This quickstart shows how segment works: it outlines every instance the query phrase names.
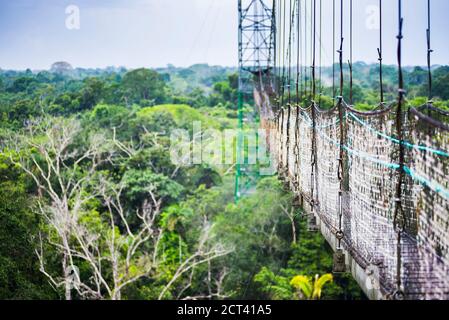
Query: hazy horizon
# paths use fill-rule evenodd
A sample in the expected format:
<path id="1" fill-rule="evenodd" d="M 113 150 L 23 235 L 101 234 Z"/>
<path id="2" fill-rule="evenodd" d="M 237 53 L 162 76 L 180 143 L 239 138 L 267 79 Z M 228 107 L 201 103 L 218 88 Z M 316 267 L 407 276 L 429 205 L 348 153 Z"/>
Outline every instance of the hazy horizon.
<path id="1" fill-rule="evenodd" d="M 169 63 L 181 68 L 197 64 L 204 64 L 237 67 L 238 41 L 237 0 L 177 0 L 173 1 L 153 0 L 0 0 L 0 41 L 5 44 L 0 53 L 0 68 L 7 70 L 47 70 L 55 61 L 67 61 L 75 67 L 86 68 L 104 68 L 110 66 L 123 66 L 129 69 L 142 67 L 153 68 L 163 68 Z M 426 42 L 426 0 L 409 0 L 404 3 L 404 66 L 425 66 L 427 53 Z M 379 0 L 356 0 L 354 4 L 354 61 L 377 63 L 378 30 L 366 28 L 369 11 Z M 432 0 L 432 65 L 449 65 L 449 43 L 444 32 L 449 29 L 449 22 L 445 16 L 449 10 L 449 0 Z M 384 1 L 384 63 L 394 65 L 396 61 L 397 1 Z M 331 29 L 331 0 L 323 0 L 323 65 L 329 65 L 332 60 L 332 32 L 325 32 Z M 79 10 L 79 28 L 67 28 L 67 19 L 73 14 L 73 5 Z M 348 48 L 344 47 L 344 61 L 348 60 Z"/>
<path id="2" fill-rule="evenodd" d="M 157 70 L 158 69 L 167 69 L 171 67 L 179 69 L 186 69 L 191 68 L 198 65 L 206 65 L 209 67 L 216 67 L 234 69 L 238 69 L 237 65 L 233 66 L 219 65 L 213 65 L 206 63 L 195 63 L 191 65 L 187 66 L 177 66 L 170 63 L 164 66 L 146 67 L 145 66 L 139 67 L 130 68 L 125 66 L 115 65 L 100 67 L 90 67 L 76 66 L 72 65 L 69 61 L 61 61 L 63 60 L 54 62 L 66 62 L 70 64 L 74 70 L 78 69 L 89 70 L 103 70 L 111 68 L 116 69 L 124 68 L 127 70 L 133 70 L 141 68 L 145 68 Z M 43 68 L 33 69 L 29 68 L 19 69 L 9 69 L 0 67 L 0 71 L 9 71 L 24 72 L 29 69 L 33 72 L 50 71 L 51 69 L 51 65 L 47 68 Z M 427 65 L 406 65 L 402 68 L 407 69 L 414 68 L 416 67 L 427 68 Z M 372 62 L 357 61 L 353 64 L 363 63 L 369 66 L 379 65 L 378 63 Z M 449 66 L 449 64 L 434 64 L 430 67 L 433 69 L 440 67 L 444 67 Z M 393 64 L 384 64 L 384 67 L 397 67 L 397 65 Z M 322 66 L 324 68 L 329 68 L 332 66 L 330 65 Z M 292 65 L 292 70 L 296 69 L 296 65 Z M 343 64 L 346 68 L 347 63 Z"/>

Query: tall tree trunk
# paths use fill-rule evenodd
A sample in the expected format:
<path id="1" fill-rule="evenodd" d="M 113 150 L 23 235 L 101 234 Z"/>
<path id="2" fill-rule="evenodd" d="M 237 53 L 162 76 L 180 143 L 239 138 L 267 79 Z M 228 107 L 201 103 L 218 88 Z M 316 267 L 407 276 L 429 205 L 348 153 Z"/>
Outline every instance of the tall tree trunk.
<path id="1" fill-rule="evenodd" d="M 65 285 L 65 299 L 68 300 L 72 300 L 71 297 L 71 288 L 72 284 L 70 278 L 70 271 L 68 267 L 68 257 L 67 253 L 64 253 L 63 260 L 63 269 Z"/>

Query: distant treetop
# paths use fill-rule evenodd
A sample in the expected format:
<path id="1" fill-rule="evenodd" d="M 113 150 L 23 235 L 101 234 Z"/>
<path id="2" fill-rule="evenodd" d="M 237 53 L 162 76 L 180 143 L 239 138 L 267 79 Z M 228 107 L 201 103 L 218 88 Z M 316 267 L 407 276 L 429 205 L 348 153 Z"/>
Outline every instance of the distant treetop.
<path id="1" fill-rule="evenodd" d="M 62 74 L 66 74 L 71 72 L 73 69 L 73 68 L 68 62 L 60 61 L 52 64 L 50 71 L 54 73 Z"/>

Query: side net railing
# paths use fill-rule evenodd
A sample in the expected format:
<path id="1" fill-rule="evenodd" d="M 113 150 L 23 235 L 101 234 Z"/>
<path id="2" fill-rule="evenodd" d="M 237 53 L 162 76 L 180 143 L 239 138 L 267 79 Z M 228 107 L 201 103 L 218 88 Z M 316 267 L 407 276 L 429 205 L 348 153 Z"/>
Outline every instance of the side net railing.
<path id="1" fill-rule="evenodd" d="M 321 223 L 320 229 L 330 237 L 335 237 L 339 229 L 339 199 L 340 183 L 339 174 L 342 174 L 344 189 L 341 202 L 342 209 L 343 247 L 363 270 L 375 265 L 379 271 L 379 281 L 383 294 L 387 296 L 396 289 L 398 266 L 399 261 L 402 287 L 407 297 L 419 299 L 449 299 L 449 179 L 449 132 L 441 119 L 447 117 L 445 113 L 432 117 L 432 109 L 420 110 L 412 109 L 403 115 L 407 140 L 400 141 L 395 138 L 395 108 L 391 106 L 380 112 L 363 113 L 346 106 L 342 124 L 337 109 L 322 111 L 315 105 L 307 109 L 299 107 L 284 108 L 272 119 L 264 119 L 261 123 L 275 135 L 276 146 L 270 146 L 278 154 L 279 172 L 297 195 L 303 198 L 305 204 L 314 203 L 315 214 Z M 405 229 L 398 251 L 397 234 L 394 225 L 395 191 L 398 180 L 399 161 L 398 148 L 401 143 L 405 146 L 406 152 L 401 200 L 405 218 Z M 346 143 L 340 145 L 341 131 L 343 129 Z M 345 159 L 338 159 L 341 147 L 345 152 Z M 314 126 L 311 109 L 316 108 Z M 315 139 L 315 152 L 312 148 Z"/>

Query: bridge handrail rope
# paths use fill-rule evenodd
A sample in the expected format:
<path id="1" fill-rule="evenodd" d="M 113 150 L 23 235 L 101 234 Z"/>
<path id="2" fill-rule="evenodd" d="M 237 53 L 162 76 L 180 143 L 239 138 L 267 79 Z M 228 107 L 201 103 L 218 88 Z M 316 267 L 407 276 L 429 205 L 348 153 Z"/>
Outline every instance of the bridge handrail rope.
<path id="1" fill-rule="evenodd" d="M 432 104 L 427 104 L 421 107 L 422 108 L 426 108 L 432 111 L 434 111 L 440 114 L 440 115 L 449 116 L 449 111 L 444 110 L 436 107 Z"/>
<path id="2" fill-rule="evenodd" d="M 344 145 L 340 144 L 337 140 L 333 139 L 328 136 L 321 130 L 317 130 L 319 136 L 330 142 L 334 145 L 339 147 L 352 154 L 360 158 L 374 163 L 379 164 L 389 169 L 398 170 L 401 168 L 400 164 L 386 161 L 380 160 L 375 156 L 359 150 L 352 149 L 348 145 Z M 440 194 L 447 199 L 449 199 L 449 190 L 437 182 L 425 178 L 416 173 L 414 170 L 404 165 L 403 171 L 417 182 L 432 189 L 435 192 Z M 302 117 L 301 118 L 307 125 L 310 129 L 313 128 L 312 120 L 310 118 L 305 112 L 301 112 Z M 338 125 L 341 122 L 338 118 L 337 121 L 322 128 L 323 129 Z M 315 127 L 317 129 L 320 127 Z"/>
<path id="3" fill-rule="evenodd" d="M 428 115 L 425 115 L 423 109 L 427 109 L 427 111 L 433 111 L 438 113 L 442 115 L 448 116 L 445 112 L 445 111 L 434 107 L 433 105 L 428 104 L 422 106 L 418 108 L 412 108 L 410 109 L 410 113 L 417 117 L 419 120 L 425 122 L 435 128 L 438 128 L 444 131 L 449 131 L 449 125 L 447 125 L 435 119 Z"/>
<path id="4" fill-rule="evenodd" d="M 402 144 L 407 147 L 411 149 L 416 149 L 421 151 L 425 151 L 436 154 L 437 155 L 445 157 L 449 157 L 449 152 L 432 148 L 426 146 L 414 144 L 407 141 L 398 139 L 394 137 L 388 135 L 375 129 L 355 115 L 354 113 L 350 112 L 349 111 L 349 116 L 368 130 L 374 133 L 379 136 L 384 138 L 396 144 Z"/>

